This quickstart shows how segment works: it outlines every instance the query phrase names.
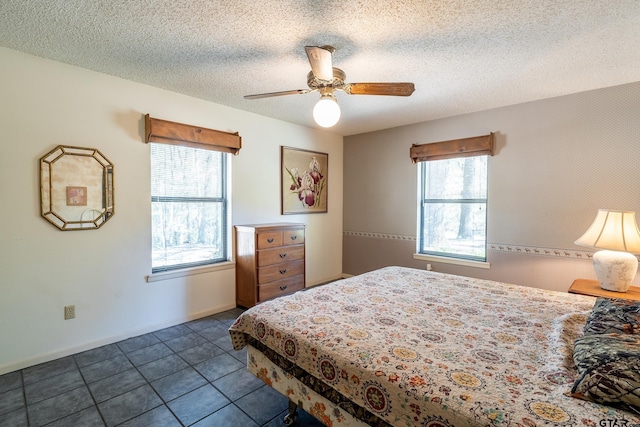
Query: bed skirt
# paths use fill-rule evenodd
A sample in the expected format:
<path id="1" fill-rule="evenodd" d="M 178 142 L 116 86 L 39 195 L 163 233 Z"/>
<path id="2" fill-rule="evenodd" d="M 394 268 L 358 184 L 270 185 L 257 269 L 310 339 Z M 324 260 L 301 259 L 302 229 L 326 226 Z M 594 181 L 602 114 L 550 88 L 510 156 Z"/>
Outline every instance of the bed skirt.
<path id="1" fill-rule="evenodd" d="M 247 355 L 247 367 L 248 371 L 285 396 L 291 401 L 328 427 L 342 426 L 349 427 L 366 427 L 370 425 L 359 420 L 321 395 L 312 390 L 292 375 L 286 372 L 253 346 L 249 345 Z"/>

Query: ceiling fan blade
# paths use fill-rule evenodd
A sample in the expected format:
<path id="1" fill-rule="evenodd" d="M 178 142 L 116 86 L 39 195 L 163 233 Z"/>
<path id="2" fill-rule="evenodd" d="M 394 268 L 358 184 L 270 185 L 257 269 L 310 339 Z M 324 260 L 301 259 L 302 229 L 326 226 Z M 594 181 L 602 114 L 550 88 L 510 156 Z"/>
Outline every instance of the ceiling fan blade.
<path id="1" fill-rule="evenodd" d="M 349 83 L 345 85 L 344 90 L 347 93 L 353 95 L 378 95 L 401 96 L 409 96 L 414 92 L 415 88 L 414 83 L 404 82 L 398 83 Z"/>
<path id="2" fill-rule="evenodd" d="M 327 81 L 331 81 L 333 77 L 332 55 L 333 49 L 329 46 L 322 47 L 310 46 L 305 46 L 305 50 L 309 60 L 313 74 L 318 79 Z"/>
<path id="3" fill-rule="evenodd" d="M 257 99 L 280 96 L 296 94 L 305 94 L 314 91 L 307 89 L 298 89 L 294 90 L 275 92 L 258 94 L 248 95 L 244 96 L 244 99 Z"/>

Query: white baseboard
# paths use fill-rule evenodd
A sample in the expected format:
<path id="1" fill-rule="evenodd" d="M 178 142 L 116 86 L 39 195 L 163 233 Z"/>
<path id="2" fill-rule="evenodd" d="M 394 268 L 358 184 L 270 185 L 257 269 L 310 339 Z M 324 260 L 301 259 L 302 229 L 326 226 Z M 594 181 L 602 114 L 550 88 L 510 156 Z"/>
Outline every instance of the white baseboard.
<path id="1" fill-rule="evenodd" d="M 6 365 L 0 366 L 0 375 L 26 368 L 85 351 L 124 340 L 133 337 L 153 332 L 169 327 L 225 311 L 236 307 L 235 304 L 221 306 L 214 309 L 207 310 L 181 318 L 149 326 L 144 328 L 127 331 L 123 333 L 60 350 Z"/>

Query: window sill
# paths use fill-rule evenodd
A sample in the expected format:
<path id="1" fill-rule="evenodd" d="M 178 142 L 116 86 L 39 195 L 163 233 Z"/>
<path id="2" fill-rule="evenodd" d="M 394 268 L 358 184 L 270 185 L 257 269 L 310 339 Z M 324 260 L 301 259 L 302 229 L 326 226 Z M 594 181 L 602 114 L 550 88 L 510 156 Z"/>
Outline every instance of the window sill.
<path id="1" fill-rule="evenodd" d="M 457 265 L 477 268 L 490 269 L 490 263 L 486 262 L 477 261 L 445 257 L 431 255 L 421 254 L 414 254 L 413 257 L 415 259 Z"/>
<path id="2" fill-rule="evenodd" d="M 189 276 L 199 274 L 201 274 L 230 269 L 235 267 L 235 262 L 230 261 L 226 262 L 220 263 L 205 266 L 195 267 L 178 270 L 169 271 L 165 272 L 153 273 L 145 277 L 147 283 Z"/>

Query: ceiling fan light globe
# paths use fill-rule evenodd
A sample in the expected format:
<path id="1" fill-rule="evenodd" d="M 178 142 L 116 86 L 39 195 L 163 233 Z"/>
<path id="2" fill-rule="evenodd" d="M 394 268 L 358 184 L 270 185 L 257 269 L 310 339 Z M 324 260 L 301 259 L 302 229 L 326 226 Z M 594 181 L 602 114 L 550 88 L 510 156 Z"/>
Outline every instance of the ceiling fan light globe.
<path id="1" fill-rule="evenodd" d="M 315 104 L 313 111 L 313 116 L 315 121 L 319 126 L 328 128 L 334 126 L 340 118 L 341 113 L 340 108 L 335 99 L 331 96 L 324 96 Z"/>

